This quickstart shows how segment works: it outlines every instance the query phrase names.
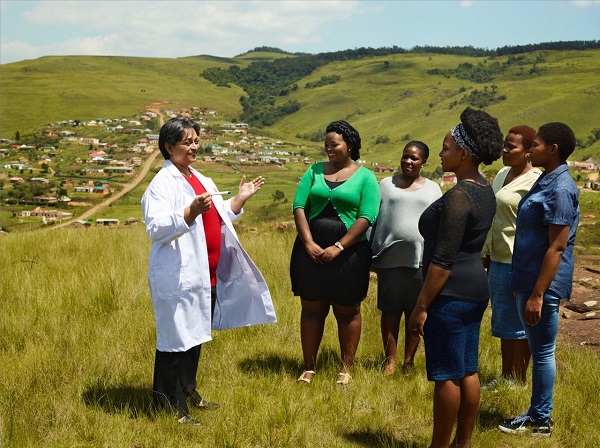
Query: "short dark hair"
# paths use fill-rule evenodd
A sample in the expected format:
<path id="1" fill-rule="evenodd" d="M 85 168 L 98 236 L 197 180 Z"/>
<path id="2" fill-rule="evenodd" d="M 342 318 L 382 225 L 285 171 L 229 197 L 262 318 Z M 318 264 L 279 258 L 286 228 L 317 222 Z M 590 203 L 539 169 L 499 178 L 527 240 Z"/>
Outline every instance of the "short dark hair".
<path id="1" fill-rule="evenodd" d="M 567 125 L 560 122 L 553 122 L 541 125 L 536 134 L 548 145 L 557 144 L 560 158 L 564 163 L 573 152 L 576 145 L 576 140 L 573 130 Z"/>
<path id="2" fill-rule="evenodd" d="M 461 114 L 460 119 L 467 133 L 475 143 L 476 149 L 474 157 L 486 165 L 488 165 L 500 158 L 504 143 L 504 137 L 502 133 L 497 119 L 493 117 L 483 110 L 478 110 L 467 107 Z"/>
<path id="3" fill-rule="evenodd" d="M 508 132 L 516 135 L 520 135 L 523 148 L 528 151 L 532 148 L 533 144 L 533 140 L 535 136 L 536 130 L 526 125 L 520 125 L 512 127 Z"/>
<path id="4" fill-rule="evenodd" d="M 429 154 L 430 149 L 429 149 L 428 145 L 421 141 L 418 141 L 414 140 L 412 141 L 411 141 L 405 145 L 404 150 L 405 150 L 410 147 L 415 147 L 419 149 L 421 153 L 422 159 L 423 157 L 423 162 L 427 161 Z"/>
<path id="5" fill-rule="evenodd" d="M 172 118 L 165 123 L 161 128 L 159 134 L 159 148 L 165 160 L 170 160 L 170 155 L 166 148 L 166 144 L 176 145 L 182 139 L 185 132 L 189 129 L 194 129 L 199 136 L 200 130 L 199 124 L 186 117 L 178 117 L 176 118 Z"/>
<path id="6" fill-rule="evenodd" d="M 360 157 L 361 140 L 360 135 L 352 126 L 345 121 L 341 120 L 332 122 L 328 125 L 326 129 L 326 133 L 334 132 L 340 135 L 342 135 L 343 139 L 350 148 L 351 154 L 351 159 L 355 161 L 359 159 Z"/>

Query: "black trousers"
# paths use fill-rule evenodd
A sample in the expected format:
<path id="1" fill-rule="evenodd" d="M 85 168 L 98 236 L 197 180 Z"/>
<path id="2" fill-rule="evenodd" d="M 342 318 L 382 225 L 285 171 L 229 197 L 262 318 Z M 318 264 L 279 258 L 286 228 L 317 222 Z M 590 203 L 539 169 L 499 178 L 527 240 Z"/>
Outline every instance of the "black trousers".
<path id="1" fill-rule="evenodd" d="M 197 404 L 203 399 L 196 390 L 197 383 L 196 378 L 202 343 L 184 352 L 165 352 L 156 350 L 155 357 L 153 384 L 153 401 L 157 409 L 170 409 L 182 417 L 189 414 L 187 399 Z M 211 306 L 213 313 L 216 300 L 216 290 L 214 286 L 211 290 Z"/>

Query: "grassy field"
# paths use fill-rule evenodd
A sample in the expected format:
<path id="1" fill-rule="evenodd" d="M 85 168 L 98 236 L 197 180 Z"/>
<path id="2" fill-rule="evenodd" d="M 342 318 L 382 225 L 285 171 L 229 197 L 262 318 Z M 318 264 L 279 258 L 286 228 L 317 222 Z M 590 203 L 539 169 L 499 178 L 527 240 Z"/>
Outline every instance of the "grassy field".
<path id="1" fill-rule="evenodd" d="M 198 386 L 204 397 L 222 404 L 218 411 L 193 414 L 204 423 L 204 427 L 180 427 L 170 415 L 154 413 L 150 407 L 153 359 L 155 346 L 154 323 L 146 279 L 147 259 L 150 243 L 141 225 L 115 229 L 99 228 L 11 234 L 0 237 L 1 300 L 0 385 L 1 445 L 8 447 L 283 447 L 426 447 L 430 439 L 432 385 L 425 380 L 423 348 L 418 353 L 414 375 L 383 378 L 380 367 L 383 360 L 374 281 L 363 307 L 363 331 L 352 382 L 346 390 L 336 386 L 339 358 L 334 319 L 329 315 L 314 382 L 308 388 L 295 382 L 302 368 L 299 332 L 300 301 L 291 295 L 287 268 L 294 232 L 274 232 L 269 224 L 256 224 L 256 231 L 241 231 L 241 241 L 261 269 L 269 284 L 278 316 L 277 324 L 216 332 L 203 351 Z M 483 394 L 473 445 L 480 447 L 534 447 L 551 448 L 600 446 L 598 428 L 600 413 L 593 399 L 600 379 L 600 360 L 592 353 L 559 345 L 557 350 L 558 370 L 554 434 L 548 439 L 504 435 L 496 427 L 502 418 L 520 413 L 527 407 L 530 389 L 506 390 Z M 481 333 L 480 372 L 483 382 L 492 379 L 500 370 L 499 342 L 490 336 L 489 317 L 486 313 Z"/>

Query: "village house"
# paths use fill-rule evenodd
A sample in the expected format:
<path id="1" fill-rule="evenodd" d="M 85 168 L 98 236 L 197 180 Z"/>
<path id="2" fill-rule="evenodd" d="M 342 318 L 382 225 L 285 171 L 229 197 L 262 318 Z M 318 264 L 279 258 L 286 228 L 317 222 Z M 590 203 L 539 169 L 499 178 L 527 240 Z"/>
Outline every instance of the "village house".
<path id="1" fill-rule="evenodd" d="M 105 180 L 100 180 L 94 184 L 93 191 L 93 193 L 106 195 L 106 194 L 110 193 L 109 182 Z M 105 168 L 104 173 L 105 171 L 110 168 Z"/>
<path id="2" fill-rule="evenodd" d="M 98 138 L 86 137 L 82 137 L 79 141 L 80 144 L 85 145 L 91 145 L 89 144 L 96 146 L 100 143 L 100 140 Z"/>
<path id="3" fill-rule="evenodd" d="M 59 202 L 57 201 L 59 200 L 55 197 L 51 196 L 37 196 L 33 198 L 33 202 L 35 203 L 46 204 L 51 204 Z"/>
<path id="4" fill-rule="evenodd" d="M 99 218 L 94 222 L 96 222 L 96 226 L 115 226 L 119 225 L 120 221 L 119 219 L 113 218 Z"/>
<path id="5" fill-rule="evenodd" d="M 79 219 L 71 223 L 70 226 L 72 228 L 78 229 L 79 228 L 88 228 L 92 225 L 92 221 L 88 221 Z"/>
<path id="6" fill-rule="evenodd" d="M 29 179 L 29 182 L 43 184 L 48 184 L 50 183 L 49 179 L 43 178 L 34 177 Z"/>
<path id="7" fill-rule="evenodd" d="M 440 185 L 443 186 L 446 184 L 456 184 L 457 182 L 456 175 L 453 173 L 444 173 L 441 180 Z"/>
<path id="8" fill-rule="evenodd" d="M 131 166 L 110 166 L 104 168 L 104 173 L 111 174 L 129 174 L 133 173 L 133 167 Z"/>
<path id="9" fill-rule="evenodd" d="M 387 167 L 383 166 L 376 166 L 374 171 L 377 173 L 392 173 L 396 171 L 394 168 Z"/>
<path id="10" fill-rule="evenodd" d="M 46 210 L 41 207 L 37 207 L 33 210 L 25 210 L 20 213 L 20 216 L 25 217 L 41 217 L 44 221 L 48 220 L 53 221 L 65 219 L 72 217 L 73 213 L 66 212 L 55 210 Z"/>
<path id="11" fill-rule="evenodd" d="M 594 159 L 590 157 L 586 160 L 582 162 L 570 161 L 567 162 L 569 166 L 571 166 L 575 168 L 580 171 L 582 170 L 589 171 L 593 171 L 598 170 L 598 162 Z"/>

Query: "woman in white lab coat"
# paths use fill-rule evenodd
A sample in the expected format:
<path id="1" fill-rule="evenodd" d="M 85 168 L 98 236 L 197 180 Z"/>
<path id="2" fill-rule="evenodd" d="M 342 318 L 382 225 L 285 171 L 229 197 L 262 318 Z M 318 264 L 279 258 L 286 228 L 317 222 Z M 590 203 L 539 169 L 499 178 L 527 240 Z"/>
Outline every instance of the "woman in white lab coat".
<path id="1" fill-rule="evenodd" d="M 201 410 L 216 406 L 203 399 L 196 390 L 196 377 L 201 345 L 211 339 L 211 328 L 224 329 L 276 321 L 271 297 L 263 276 L 239 243 L 232 221 L 242 214 L 242 205 L 264 185 L 264 179 L 260 176 L 249 182 L 242 177 L 237 195 L 225 201 L 213 181 L 190 166 L 197 160 L 199 125 L 188 118 L 173 118 L 162 126 L 159 137 L 159 148 L 166 161 L 148 187 L 142 199 L 142 205 L 147 234 L 152 238 L 148 276 L 156 324 L 157 343 L 154 372 L 153 397 L 157 408 L 171 408 L 179 414 L 179 423 L 198 424 L 189 414 L 188 402 Z"/>

